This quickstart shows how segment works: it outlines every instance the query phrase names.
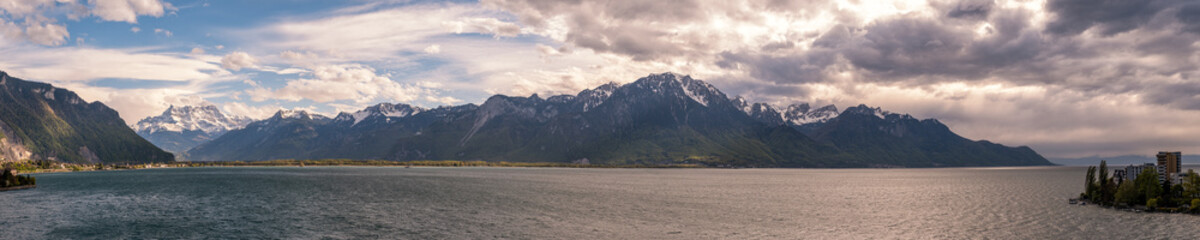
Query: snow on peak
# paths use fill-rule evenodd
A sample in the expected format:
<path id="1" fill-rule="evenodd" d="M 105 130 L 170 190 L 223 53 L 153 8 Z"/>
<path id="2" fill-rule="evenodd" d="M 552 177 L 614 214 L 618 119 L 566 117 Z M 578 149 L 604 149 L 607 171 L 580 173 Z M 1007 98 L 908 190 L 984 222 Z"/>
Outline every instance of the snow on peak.
<path id="1" fill-rule="evenodd" d="M 148 117 L 139 121 L 133 127 L 136 131 L 150 133 L 161 131 L 179 132 L 186 131 L 202 131 L 208 133 L 212 133 L 223 132 L 243 127 L 253 121 L 247 117 L 227 115 L 223 113 L 213 105 L 195 106 L 187 106 L 177 107 L 172 105 L 159 116 Z"/>
<path id="2" fill-rule="evenodd" d="M 745 113 L 750 114 L 752 109 L 749 103 L 740 95 L 735 97 L 731 100 L 733 102 L 734 106 L 738 108 L 740 110 Z"/>
<path id="3" fill-rule="evenodd" d="M 582 111 L 586 112 L 605 102 L 620 85 L 611 82 L 592 89 L 582 90 L 575 98 L 576 100 L 582 103 Z"/>
<path id="4" fill-rule="evenodd" d="M 404 104 L 381 103 L 352 113 L 345 113 L 339 114 L 337 121 L 353 121 L 352 126 L 356 125 L 366 119 L 373 117 L 402 118 L 411 116 L 421 112 L 426 111 L 425 109 Z"/>
<path id="5" fill-rule="evenodd" d="M 890 112 L 884 111 L 879 107 L 872 108 L 864 104 L 859 105 L 846 110 L 847 113 L 861 114 L 866 115 L 872 115 L 881 119 L 885 119 L 888 114 L 892 114 Z"/>
<path id="6" fill-rule="evenodd" d="M 678 88 L 683 95 L 700 104 L 707 107 L 712 103 L 711 100 L 718 99 L 725 99 L 725 96 L 713 86 L 703 81 L 694 79 L 687 75 L 682 76 L 671 72 L 667 72 L 659 74 L 652 74 L 633 83 L 638 87 L 647 89 L 655 93 L 666 92 L 674 92 L 673 88 Z"/>
<path id="7" fill-rule="evenodd" d="M 801 125 L 815 123 L 823 123 L 839 116 L 836 106 L 832 105 L 828 105 L 817 109 L 812 109 L 809 104 L 805 103 L 793 104 L 789 106 L 783 114 L 786 121 L 794 125 Z"/>
<path id="8" fill-rule="evenodd" d="M 271 119 L 327 119 L 324 116 L 317 114 L 310 113 L 304 110 L 292 110 L 284 109 L 278 111 Z"/>

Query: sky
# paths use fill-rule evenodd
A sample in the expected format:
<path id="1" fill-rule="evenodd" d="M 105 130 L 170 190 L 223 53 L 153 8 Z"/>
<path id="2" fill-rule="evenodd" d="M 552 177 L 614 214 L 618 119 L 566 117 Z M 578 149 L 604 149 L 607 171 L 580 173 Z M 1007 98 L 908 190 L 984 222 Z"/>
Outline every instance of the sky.
<path id="1" fill-rule="evenodd" d="M 845 107 L 863 104 L 917 117 L 938 119 L 962 136 L 1015 146 L 1027 145 L 1047 157 L 1150 155 L 1160 150 L 1200 152 L 1200 2 L 1183 0 L 914 0 L 610 1 L 532 0 L 431 1 L 335 1 L 313 0 L 246 1 L 98 0 L 0 0 L 0 70 L 20 78 L 51 83 L 112 107 L 130 124 L 176 105 L 210 104 L 236 115 L 264 118 L 281 109 L 302 109 L 331 116 L 383 102 L 404 103 L 425 107 L 479 103 L 495 93 L 515 96 L 571 94 L 609 82 L 627 83 L 652 73 L 675 72 L 705 80 L 729 95 L 780 106 L 799 103 Z"/>

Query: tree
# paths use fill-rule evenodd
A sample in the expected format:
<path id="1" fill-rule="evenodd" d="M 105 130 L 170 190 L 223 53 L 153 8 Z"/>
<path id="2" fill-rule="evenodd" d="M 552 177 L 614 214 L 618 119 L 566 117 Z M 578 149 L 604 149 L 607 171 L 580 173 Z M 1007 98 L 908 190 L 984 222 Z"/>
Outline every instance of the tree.
<path id="1" fill-rule="evenodd" d="M 1124 181 L 1119 185 L 1115 194 L 1115 199 L 1116 203 L 1120 204 L 1124 204 L 1130 206 L 1141 203 L 1139 194 L 1138 190 L 1134 181 Z"/>
<path id="2" fill-rule="evenodd" d="M 1182 194 L 1184 198 L 1194 198 L 1192 199 L 1200 198 L 1200 175 L 1196 175 L 1198 174 L 1189 168 L 1187 175 L 1182 184 L 1184 190 Z"/>
<path id="3" fill-rule="evenodd" d="M 1096 179 L 1095 174 L 1096 170 L 1095 166 L 1089 166 L 1087 171 L 1085 187 L 1084 198 L 1092 199 L 1094 195 L 1096 187 Z"/>
<path id="4" fill-rule="evenodd" d="M 1162 189 L 1158 182 L 1158 175 L 1156 170 L 1152 168 L 1146 168 L 1137 177 L 1135 181 L 1140 194 L 1140 200 L 1145 201 L 1159 197 Z"/>
<path id="5" fill-rule="evenodd" d="M 1109 190 L 1109 186 L 1110 180 L 1108 177 L 1108 170 L 1107 166 L 1106 161 L 1102 160 L 1098 172 L 1098 176 L 1099 186 L 1097 190 L 1100 190 L 1099 199 L 1100 202 L 1110 202 L 1112 198 L 1111 193 L 1107 190 Z"/>
<path id="6" fill-rule="evenodd" d="M 1113 178 L 1109 178 L 1106 185 L 1103 189 L 1099 189 L 1102 193 L 1103 198 L 1101 202 L 1105 204 L 1110 205 L 1115 202 L 1115 194 L 1117 191 L 1117 184 Z"/>
<path id="7" fill-rule="evenodd" d="M 1164 206 L 1170 207 L 1175 205 L 1172 199 L 1175 195 L 1175 192 L 1173 192 L 1174 188 L 1170 179 L 1166 179 L 1168 180 L 1162 182 L 1161 188 L 1162 188 L 1160 199 L 1161 199 L 1159 203 Z"/>

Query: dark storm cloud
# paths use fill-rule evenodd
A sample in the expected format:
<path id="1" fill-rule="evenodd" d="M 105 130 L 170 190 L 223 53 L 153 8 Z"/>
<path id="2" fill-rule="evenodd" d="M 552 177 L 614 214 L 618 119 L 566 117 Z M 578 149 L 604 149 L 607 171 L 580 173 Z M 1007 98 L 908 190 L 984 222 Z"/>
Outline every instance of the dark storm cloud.
<path id="1" fill-rule="evenodd" d="M 1070 36 L 1077 35 L 1093 27 L 1097 27 L 1101 36 L 1108 36 L 1133 30 L 1149 22 L 1155 15 L 1164 10 L 1175 6 L 1184 1 L 1178 0 L 1051 0 L 1047 2 L 1046 9 L 1055 14 L 1056 18 L 1046 26 L 1046 31 L 1053 34 Z"/>
<path id="2" fill-rule="evenodd" d="M 939 9 L 945 9 L 947 17 L 954 18 L 971 18 L 986 19 L 994 5 L 994 1 L 990 0 L 963 0 L 961 1 L 953 1 L 949 3 L 937 2 L 931 2 L 932 6 Z"/>
<path id="3" fill-rule="evenodd" d="M 1195 2 L 1182 6 L 1181 9 L 1177 12 L 1176 16 L 1180 22 L 1184 25 L 1183 30 L 1189 32 L 1193 33 L 1200 34 L 1200 2 Z"/>
<path id="4" fill-rule="evenodd" d="M 933 14 L 899 14 L 874 18 L 836 6 L 825 0 L 795 1 L 617 1 L 485 0 L 486 4 L 513 12 L 527 26 L 548 26 L 556 19 L 554 24 L 565 24 L 565 44 L 598 52 L 627 56 L 636 61 L 699 60 L 725 70 L 740 70 L 757 81 L 785 85 L 821 83 L 846 85 L 837 81 L 869 82 L 917 87 L 946 82 L 983 81 L 1022 86 L 1034 85 L 1068 89 L 1094 95 L 1152 92 L 1150 85 L 1181 81 L 1178 76 L 1197 75 L 1196 34 L 1182 32 L 1200 32 L 1200 4 L 1174 0 L 1129 1 L 1121 0 L 1050 0 L 1042 13 L 1036 9 L 1005 7 L 993 0 L 932 0 L 927 3 Z M 750 41 L 732 30 L 705 28 L 714 19 L 756 26 L 770 23 L 763 13 L 781 13 L 785 16 L 801 18 L 819 13 L 836 16 L 834 22 L 822 32 L 799 31 L 764 41 Z M 1146 102 L 1181 107 L 1192 106 L 1166 98 L 1145 97 Z M 688 25 L 704 30 L 688 31 L 677 28 Z M 1079 34 L 1094 29 L 1100 36 Z M 1049 22 L 1033 22 L 1044 16 Z M 853 78 L 844 77 L 843 73 L 853 73 Z M 738 45 L 753 42 L 757 45 Z M 733 81 L 746 84 L 752 81 Z"/>
<path id="5" fill-rule="evenodd" d="M 785 82 L 821 82 L 828 79 L 827 68 L 837 67 L 839 57 L 844 58 L 852 66 L 868 77 L 863 80 L 886 82 L 926 82 L 944 79 L 979 79 L 989 77 L 992 73 L 1027 64 L 1032 61 L 1039 61 L 1038 56 L 1048 46 L 1038 31 L 1029 29 L 1030 13 L 1023 11 L 1000 11 L 990 15 L 991 26 L 983 37 L 978 37 L 973 23 L 952 22 L 920 16 L 906 16 L 877 20 L 854 33 L 844 26 L 834 26 L 813 41 L 811 50 L 799 54 L 781 55 L 770 52 L 754 52 L 722 53 L 717 65 L 728 68 L 735 66 L 749 70 L 754 76 L 767 80 Z"/>
<path id="6" fill-rule="evenodd" d="M 1184 109 L 1195 110 L 1200 110 L 1200 83 L 1192 82 L 1184 82 L 1186 83 L 1162 84 L 1151 85 L 1145 93 L 1141 95 L 1143 100 L 1151 103 Z"/>
<path id="7" fill-rule="evenodd" d="M 565 20 L 567 27 L 565 42 L 602 53 L 610 53 L 627 56 L 637 61 L 661 60 L 676 57 L 695 57 L 710 56 L 721 52 L 714 45 L 732 36 L 703 31 L 682 33 L 671 30 L 678 26 L 712 21 L 712 17 L 719 16 L 738 23 L 765 24 L 760 12 L 786 12 L 802 18 L 815 16 L 818 10 L 828 10 L 829 0 L 778 0 L 745 2 L 733 1 L 666 0 L 658 1 L 569 1 L 547 0 L 483 0 L 485 5 L 507 10 L 517 15 L 522 24 L 541 28 L 549 26 L 551 19 L 558 18 Z M 774 45 L 757 47 L 769 49 L 783 49 L 792 47 L 791 42 L 778 42 Z"/>
<path id="8" fill-rule="evenodd" d="M 829 51 L 811 50 L 807 54 L 799 55 L 775 56 L 755 54 L 724 52 L 719 55 L 720 60 L 716 63 L 720 68 L 733 69 L 743 68 L 748 70 L 753 77 L 764 80 L 781 83 L 800 83 L 823 82 L 830 78 L 826 72 L 826 68 L 834 64 L 838 55 L 834 52 Z"/>

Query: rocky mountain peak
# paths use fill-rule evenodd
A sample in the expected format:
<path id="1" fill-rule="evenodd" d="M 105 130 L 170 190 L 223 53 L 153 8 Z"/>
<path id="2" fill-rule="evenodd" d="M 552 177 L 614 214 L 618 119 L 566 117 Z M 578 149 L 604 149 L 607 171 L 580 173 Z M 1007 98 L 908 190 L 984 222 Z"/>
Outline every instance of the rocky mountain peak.
<path id="1" fill-rule="evenodd" d="M 370 106 L 352 113 L 341 112 L 333 121 L 353 121 L 352 126 L 356 125 L 364 120 L 375 117 L 398 118 L 408 117 L 417 114 L 426 110 L 426 109 L 406 104 L 381 103 L 376 105 Z"/>
<path id="2" fill-rule="evenodd" d="M 317 114 L 310 113 L 304 110 L 290 110 L 284 109 L 277 112 L 270 118 L 271 120 L 294 119 L 299 119 L 303 120 L 307 119 L 314 120 L 328 119 L 327 117 Z"/>
<path id="3" fill-rule="evenodd" d="M 659 74 L 653 74 L 639 79 L 635 82 L 621 87 L 649 91 L 655 94 L 661 94 L 674 95 L 681 98 L 685 97 L 707 107 L 719 101 L 727 101 L 728 98 L 714 86 L 703 81 L 694 79 L 688 75 L 680 75 L 670 72 L 666 72 Z"/>
<path id="4" fill-rule="evenodd" d="M 138 132 L 144 134 L 149 134 L 161 131 L 177 132 L 190 131 L 200 131 L 208 133 L 218 133 L 243 127 L 253 121 L 247 117 L 223 114 L 215 105 L 187 106 L 177 106 L 171 105 L 161 115 L 144 118 L 137 123 L 132 127 Z"/>

